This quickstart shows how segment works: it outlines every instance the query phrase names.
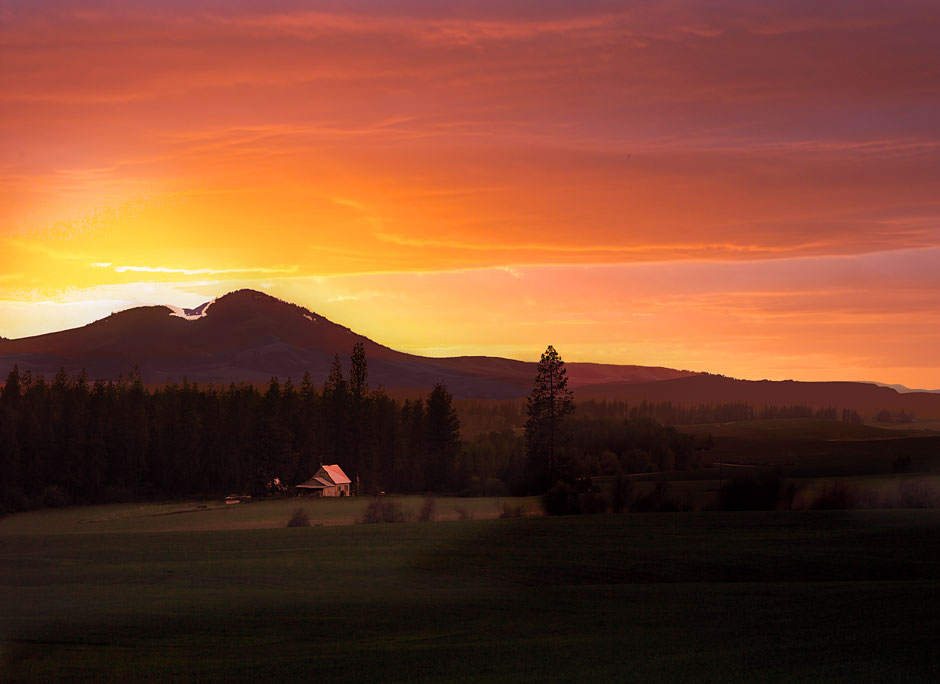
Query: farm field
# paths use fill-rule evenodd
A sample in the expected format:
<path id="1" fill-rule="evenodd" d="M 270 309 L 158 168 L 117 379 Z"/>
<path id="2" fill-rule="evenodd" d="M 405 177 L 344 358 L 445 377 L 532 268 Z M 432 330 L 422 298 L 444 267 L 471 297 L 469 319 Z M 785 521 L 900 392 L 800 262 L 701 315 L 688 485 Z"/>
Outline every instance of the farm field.
<path id="1" fill-rule="evenodd" d="M 59 534 L 76 534 L 118 532 L 169 532 L 282 528 L 299 507 L 308 513 L 311 526 L 350 525 L 361 519 L 371 498 L 364 497 L 306 498 L 289 497 L 257 500 L 228 506 L 222 500 L 119 504 L 48 509 L 0 517 L 0 535 L 41 534 L 52 532 Z M 523 507 L 524 512 L 542 513 L 537 497 L 488 497 L 472 498 L 437 497 L 435 519 L 440 521 L 457 520 L 463 515 L 477 519 L 498 518 L 504 506 Z M 391 496 L 386 498 L 396 501 L 406 513 L 416 515 L 424 503 L 424 496 Z"/>
<path id="2" fill-rule="evenodd" d="M 69 534 L 0 530 L 0 680 L 19 682 L 493 681 L 884 682 L 936 681 L 940 672 L 935 636 L 940 630 L 940 511 L 876 511 L 837 512 L 671 513 L 294 528 L 160 532 L 147 529 Z"/>

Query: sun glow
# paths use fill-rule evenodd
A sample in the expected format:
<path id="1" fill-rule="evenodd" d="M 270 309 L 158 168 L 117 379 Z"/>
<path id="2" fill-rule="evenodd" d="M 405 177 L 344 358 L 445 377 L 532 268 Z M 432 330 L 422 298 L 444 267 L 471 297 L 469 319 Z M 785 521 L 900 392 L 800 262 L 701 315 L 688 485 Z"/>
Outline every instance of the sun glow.
<path id="1" fill-rule="evenodd" d="M 133 10 L 62 0 L 49 6 L 15 5 L 0 22 L 0 333 L 15 338 L 83 324 L 118 309 L 150 302 L 192 307 L 239 286 L 263 289 L 401 349 L 534 357 L 550 341 L 569 359 L 674 366 L 754 378 L 857 379 L 940 386 L 936 302 L 940 296 L 940 141 L 935 124 L 940 103 L 936 14 L 877 2 L 860 7 L 803 9 L 783 3 L 705 8 L 684 2 L 669 10 L 549 2 L 536 12 L 519 3 L 456 9 L 446 3 L 396 8 L 370 1 L 351 9 L 246 2 L 221 14 L 215 3 L 138 3 Z"/>

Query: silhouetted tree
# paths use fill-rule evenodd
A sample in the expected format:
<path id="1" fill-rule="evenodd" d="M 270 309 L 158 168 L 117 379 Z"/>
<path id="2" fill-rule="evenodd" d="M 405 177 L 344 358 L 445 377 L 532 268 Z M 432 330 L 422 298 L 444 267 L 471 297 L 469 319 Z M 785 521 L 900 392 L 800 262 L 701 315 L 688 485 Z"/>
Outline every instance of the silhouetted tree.
<path id="1" fill-rule="evenodd" d="M 527 455 L 532 483 L 537 489 L 543 489 L 561 476 L 557 457 L 560 445 L 560 424 L 575 411 L 572 392 L 567 387 L 568 381 L 563 361 L 553 346 L 549 345 L 539 361 L 534 386 L 527 400 L 527 421 L 525 427 Z"/>
<path id="2" fill-rule="evenodd" d="M 426 412 L 427 483 L 429 488 L 438 491 L 455 488 L 458 484 L 458 462 L 461 452 L 460 424 L 453 403 L 453 399 L 443 383 L 437 383 L 428 397 Z"/>
<path id="3" fill-rule="evenodd" d="M 5 404 L 11 405 L 15 404 L 19 401 L 21 392 L 18 366 L 14 365 L 13 369 L 9 373 L 0 396 Z"/>
<path id="4" fill-rule="evenodd" d="M 427 445 L 427 437 L 425 425 L 424 399 L 418 399 L 412 402 L 406 400 L 401 410 L 401 429 L 403 446 L 399 458 L 394 464 L 395 481 L 398 487 L 407 492 L 418 492 L 428 490 L 426 472 L 428 464 Z"/>
<path id="5" fill-rule="evenodd" d="M 349 399 L 348 386 L 343 376 L 341 357 L 336 355 L 333 361 L 322 392 L 322 408 L 321 423 L 323 430 L 323 458 L 330 463 L 336 463 L 348 454 L 348 434 L 347 430 Z M 359 464 L 351 464 L 353 471 Z"/>
<path id="6" fill-rule="evenodd" d="M 348 413 L 349 423 L 347 429 L 347 442 L 349 450 L 349 462 L 356 472 L 363 469 L 373 477 L 372 481 L 366 484 L 369 489 L 379 490 L 378 482 L 374 479 L 377 473 L 375 468 L 364 462 L 367 438 L 371 433 L 365 429 L 366 416 L 368 400 L 368 371 L 363 342 L 357 342 L 354 346 L 351 357 L 349 389 L 349 397 L 350 409 Z"/>
<path id="7" fill-rule="evenodd" d="M 351 358 L 351 365 L 349 386 L 354 408 L 359 409 L 366 396 L 368 389 L 368 371 L 363 342 L 357 342 L 354 346 Z"/>

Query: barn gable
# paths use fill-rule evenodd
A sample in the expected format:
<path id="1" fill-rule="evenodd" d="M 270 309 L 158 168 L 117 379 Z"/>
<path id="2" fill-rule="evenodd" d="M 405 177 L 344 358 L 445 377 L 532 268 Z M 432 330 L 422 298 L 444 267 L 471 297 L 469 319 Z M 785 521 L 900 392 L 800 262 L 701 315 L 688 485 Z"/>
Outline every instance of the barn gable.
<path id="1" fill-rule="evenodd" d="M 333 497 L 350 496 L 351 481 L 338 464 L 333 465 L 322 465 L 312 478 L 303 483 L 297 485 L 297 489 L 315 496 Z"/>

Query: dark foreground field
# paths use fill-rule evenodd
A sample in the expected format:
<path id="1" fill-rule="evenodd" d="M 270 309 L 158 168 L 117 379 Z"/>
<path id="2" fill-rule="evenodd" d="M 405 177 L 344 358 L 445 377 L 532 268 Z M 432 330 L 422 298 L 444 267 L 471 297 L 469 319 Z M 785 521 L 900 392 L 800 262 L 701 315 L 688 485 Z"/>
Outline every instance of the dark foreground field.
<path id="1" fill-rule="evenodd" d="M 843 512 L 695 513 L 497 520 L 283 529 L 0 536 L 0 680 L 16 682 L 498 681 L 899 682 L 940 681 L 940 511 L 879 511 Z"/>

